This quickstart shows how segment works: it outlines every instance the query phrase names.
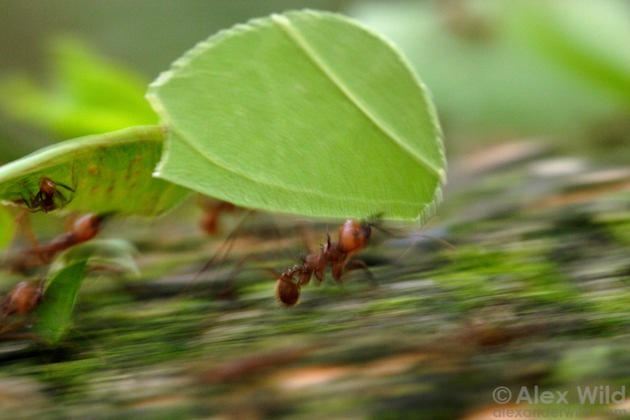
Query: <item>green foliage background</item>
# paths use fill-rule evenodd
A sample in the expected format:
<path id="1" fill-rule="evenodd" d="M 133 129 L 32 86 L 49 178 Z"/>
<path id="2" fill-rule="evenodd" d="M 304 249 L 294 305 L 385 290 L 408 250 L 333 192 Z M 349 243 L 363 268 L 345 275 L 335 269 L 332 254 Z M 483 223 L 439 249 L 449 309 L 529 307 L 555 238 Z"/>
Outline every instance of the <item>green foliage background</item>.
<path id="1" fill-rule="evenodd" d="M 62 7 L 53 2 L 38 4 L 0 0 L 5 19 L 0 30 L 0 78 L 25 71 L 40 85 L 61 89 L 51 78 L 46 54 L 52 41 L 69 34 L 84 40 L 109 60 L 139 73 L 136 79 L 147 83 L 192 45 L 220 29 L 251 18 L 289 9 L 311 8 L 343 12 L 362 21 L 388 36 L 408 55 L 431 90 L 446 134 L 447 148 L 451 154 L 474 147 L 475 141 L 487 141 L 501 137 L 525 135 L 553 135 L 556 139 L 571 138 L 571 147 L 577 138 L 586 142 L 607 141 L 609 131 L 602 126 L 617 126 L 626 119 L 628 104 L 628 43 L 630 39 L 628 3 L 622 0 L 531 2 L 508 0 L 445 2 L 405 1 L 273 1 L 255 2 L 240 0 L 230 2 L 177 4 L 166 1 L 117 2 L 105 4 L 75 0 L 65 1 Z M 28 124 L 18 124 L 6 107 L 0 120 L 4 141 L 0 141 L 0 161 L 7 161 L 36 149 L 52 139 L 64 139 L 92 132 L 77 133 L 58 128 L 54 131 L 34 129 Z M 0 102 L 11 102 L 10 90 L 3 89 Z M 150 124 L 145 113 L 140 124 Z M 106 118 L 93 112 L 91 118 Z"/>

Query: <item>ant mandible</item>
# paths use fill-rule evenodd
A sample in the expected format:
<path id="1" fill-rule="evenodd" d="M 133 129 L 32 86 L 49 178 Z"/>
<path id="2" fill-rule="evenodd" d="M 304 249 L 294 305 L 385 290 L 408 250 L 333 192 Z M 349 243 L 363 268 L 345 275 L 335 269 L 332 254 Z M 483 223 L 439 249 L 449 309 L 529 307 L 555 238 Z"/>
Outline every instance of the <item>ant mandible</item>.
<path id="1" fill-rule="evenodd" d="M 74 189 L 64 184 L 53 181 L 51 178 L 45 176 L 42 179 L 38 192 L 34 195 L 29 191 L 30 198 L 23 197 L 16 202 L 23 204 L 30 210 L 34 212 L 41 211 L 47 213 L 66 205 L 69 201 L 59 190 L 58 186 L 74 194 Z"/>
<path id="2" fill-rule="evenodd" d="M 371 225 L 367 222 L 360 222 L 353 220 L 347 220 L 339 229 L 337 242 L 332 241 L 329 234 L 326 244 L 322 245 L 320 252 L 310 253 L 302 258 L 302 264 L 295 265 L 287 269 L 280 274 L 270 270 L 277 278 L 276 289 L 276 296 L 279 301 L 286 306 L 295 306 L 299 300 L 301 287 L 309 283 L 313 274 L 320 283 L 324 280 L 324 272 L 329 263 L 331 264 L 333 278 L 337 283 L 341 282 L 342 273 L 348 262 L 355 254 L 367 245 L 371 234 Z M 364 263 L 357 262 L 361 266 L 365 267 Z"/>

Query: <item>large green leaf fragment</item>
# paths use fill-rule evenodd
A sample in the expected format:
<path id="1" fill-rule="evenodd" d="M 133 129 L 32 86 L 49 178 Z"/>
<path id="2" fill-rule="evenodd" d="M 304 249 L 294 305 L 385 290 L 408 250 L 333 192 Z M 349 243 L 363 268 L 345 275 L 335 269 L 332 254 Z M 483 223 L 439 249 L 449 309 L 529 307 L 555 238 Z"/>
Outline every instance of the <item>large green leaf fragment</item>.
<path id="1" fill-rule="evenodd" d="M 43 179 L 48 178 L 55 182 L 58 195 L 54 200 L 57 207 L 72 211 L 105 213 L 112 212 L 123 214 L 154 215 L 162 213 L 181 201 L 188 191 L 184 188 L 152 177 L 152 173 L 161 155 L 164 138 L 163 128 L 156 126 L 140 126 L 109 133 L 83 137 L 56 144 L 40 150 L 30 155 L 0 167 L 0 199 L 6 204 L 32 203 L 40 188 Z"/>
<path id="2" fill-rule="evenodd" d="M 221 32 L 199 44 L 177 61 L 151 85 L 147 96 L 168 130 L 165 152 L 156 172 L 157 176 L 209 195 L 246 207 L 323 217 L 362 217 L 382 212 L 386 218 L 402 219 L 425 218 L 432 214 L 441 195 L 441 185 L 445 178 L 445 160 L 440 129 L 433 106 L 422 84 L 404 59 L 388 42 L 350 19 L 330 13 L 303 11 L 270 16 Z"/>

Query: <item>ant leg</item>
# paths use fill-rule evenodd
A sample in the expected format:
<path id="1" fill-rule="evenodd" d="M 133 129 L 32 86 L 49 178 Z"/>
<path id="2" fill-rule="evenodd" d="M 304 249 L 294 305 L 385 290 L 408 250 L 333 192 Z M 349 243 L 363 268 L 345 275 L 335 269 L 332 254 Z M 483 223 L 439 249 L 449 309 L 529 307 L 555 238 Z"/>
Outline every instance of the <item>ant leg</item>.
<path id="1" fill-rule="evenodd" d="M 26 320 L 22 320 L 17 322 L 8 323 L 1 327 L 0 328 L 0 336 L 3 336 L 5 333 L 13 331 L 22 327 L 23 326 L 24 326 L 29 322 Z"/>
<path id="2" fill-rule="evenodd" d="M 20 199 L 15 199 L 13 202 L 16 204 L 20 205 L 24 205 L 28 208 L 30 209 L 33 207 L 32 200 L 33 199 L 32 195 L 32 193 L 30 198 L 27 198 L 23 195 L 25 194 L 20 193 Z"/>
<path id="3" fill-rule="evenodd" d="M 373 275 L 368 266 L 364 261 L 360 260 L 353 260 L 346 265 L 346 273 L 355 270 L 360 269 L 364 270 L 370 281 L 374 286 L 378 286 L 379 283 Z"/>
<path id="4" fill-rule="evenodd" d="M 38 241 L 34 232 L 29 215 L 29 213 L 26 209 L 22 209 L 14 218 L 17 228 L 13 236 L 11 248 L 15 248 L 19 236 L 26 237 L 27 242 L 31 244 L 31 248 L 21 251 L 14 251 L 6 253 L 1 264 L 4 267 L 8 267 L 13 271 L 20 272 L 24 271 L 22 267 L 24 261 L 36 258 L 41 262 L 44 263 L 44 257 L 41 251 L 41 246 Z"/>
<path id="5" fill-rule="evenodd" d="M 67 185 L 61 183 L 55 182 L 55 188 L 52 194 L 53 199 L 57 199 L 60 203 L 59 207 L 63 207 L 71 202 L 74 196 L 75 190 Z M 72 194 L 69 199 L 56 187 L 61 187 L 68 191 Z M 57 206 L 55 203 L 55 209 Z"/>
<path id="6" fill-rule="evenodd" d="M 314 230 L 312 226 L 309 228 L 306 222 L 303 221 L 296 226 L 297 232 L 299 235 L 306 254 L 312 254 L 314 253 L 313 249 L 312 244 L 317 243 L 314 234 Z"/>
<path id="7" fill-rule="evenodd" d="M 398 232 L 397 235 L 393 235 L 391 231 L 386 231 L 379 227 L 379 229 L 390 234 L 389 236 L 400 239 L 407 238 L 412 239 L 409 245 L 396 259 L 396 261 L 400 261 L 404 259 L 410 251 L 425 239 L 432 241 L 443 248 L 452 251 L 456 251 L 457 247 L 446 240 L 439 237 L 426 234 L 427 231 L 434 229 L 439 218 L 435 216 L 425 223 L 419 231 L 413 231 L 409 233 L 405 233 L 402 231 Z"/>
<path id="8" fill-rule="evenodd" d="M 32 193 L 32 192 L 24 182 L 23 186 L 28 194 L 28 198 L 26 198 L 23 192 L 20 192 L 20 199 L 14 200 L 14 203 L 18 204 L 22 204 L 26 206 L 29 210 L 34 212 L 39 210 L 37 205 L 35 201 L 36 201 L 36 195 Z"/>
<path id="9" fill-rule="evenodd" d="M 225 278 L 223 282 L 222 286 L 219 292 L 219 297 L 231 298 L 235 298 L 236 293 L 235 288 L 232 282 L 235 281 L 240 272 L 244 269 L 246 263 L 252 260 L 261 261 L 257 256 L 249 255 L 241 258 L 238 262 Z M 274 276 L 278 276 L 278 273 L 273 272 Z"/>
<path id="10" fill-rule="evenodd" d="M 26 210 L 22 210 L 15 219 L 19 231 L 24 234 L 35 250 L 39 249 L 39 243 L 35 235 L 28 212 Z"/>
<path id="11" fill-rule="evenodd" d="M 64 184 L 57 182 L 56 181 L 55 185 L 63 188 L 73 193 L 76 192 L 75 189 L 72 188 Z"/>
<path id="12" fill-rule="evenodd" d="M 233 247 L 238 234 L 239 234 L 242 227 L 253 211 L 248 211 L 246 215 L 242 218 L 236 226 L 225 239 L 209 260 L 206 261 L 193 277 L 190 283 L 184 287 L 180 294 L 185 292 L 192 287 L 192 285 L 201 275 L 207 271 L 217 263 L 217 261 L 222 261 L 228 256 Z M 239 271 L 242 264 L 241 260 L 232 271 L 234 275 Z M 223 289 L 228 295 L 230 294 L 228 285 L 224 284 Z"/>
<path id="13" fill-rule="evenodd" d="M 214 265 L 217 260 L 221 257 L 225 258 L 229 253 L 234 245 L 237 236 L 242 228 L 244 223 L 254 211 L 248 211 L 247 213 L 227 237 L 215 253 L 202 267 L 199 271 L 195 278 L 207 270 Z"/>
<path id="14" fill-rule="evenodd" d="M 12 332 L 22 328 L 32 323 L 34 321 L 31 319 L 26 319 L 18 321 L 9 323 L 1 327 L 0 328 L 0 341 L 31 340 L 36 341 L 40 338 L 38 336 L 32 333 L 24 332 Z"/>

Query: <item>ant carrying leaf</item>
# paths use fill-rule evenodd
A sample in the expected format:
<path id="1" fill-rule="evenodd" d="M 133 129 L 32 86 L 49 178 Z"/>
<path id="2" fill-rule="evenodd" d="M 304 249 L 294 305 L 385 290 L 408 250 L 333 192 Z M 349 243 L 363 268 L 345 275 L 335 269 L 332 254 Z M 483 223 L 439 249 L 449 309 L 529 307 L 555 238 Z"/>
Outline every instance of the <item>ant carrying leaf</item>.
<path id="1" fill-rule="evenodd" d="M 314 276 L 319 285 L 324 281 L 326 271 L 330 268 L 333 280 L 338 284 L 343 284 L 343 276 L 351 270 L 363 268 L 374 282 L 373 277 L 364 261 L 353 259 L 357 254 L 365 248 L 373 237 L 375 228 L 391 237 L 407 237 L 408 233 L 401 231 L 397 232 L 392 228 L 385 228 L 381 221 L 381 215 L 376 215 L 361 221 L 353 220 L 348 220 L 340 226 L 336 238 L 328 234 L 325 242 L 316 250 L 311 249 L 303 237 L 309 232 L 302 232 L 304 245 L 306 250 L 305 254 L 299 257 L 299 263 L 289 266 L 281 272 L 271 268 L 259 266 L 255 269 L 271 273 L 276 281 L 275 288 L 276 298 L 282 306 L 292 307 L 298 304 L 301 294 L 302 287 L 309 284 Z M 225 240 L 214 256 L 205 264 L 195 277 L 206 271 L 231 252 L 235 240 L 245 220 L 244 218 Z M 242 258 L 234 267 L 228 277 L 233 279 L 244 266 L 246 261 L 256 260 L 264 264 L 269 258 L 251 254 Z M 278 238 L 282 237 L 276 228 L 275 233 Z M 276 250 L 280 242 L 276 242 L 275 246 Z M 261 251 L 259 242 L 257 252 Z"/>
<path id="2" fill-rule="evenodd" d="M 371 233 L 371 224 L 366 221 L 360 222 L 353 220 L 347 220 L 339 229 L 337 242 L 332 241 L 329 234 L 326 243 L 322 245 L 319 252 L 309 253 L 302 258 L 302 263 L 288 268 L 280 274 L 272 270 L 268 270 L 277 278 L 276 289 L 276 297 L 284 306 L 295 306 L 299 301 L 302 286 L 309 284 L 313 274 L 320 284 L 324 279 L 324 273 L 329 263 L 332 268 L 332 275 L 335 282 L 340 283 L 343 272 L 351 258 L 368 244 Z M 357 261 L 355 264 L 367 269 L 366 264 Z"/>
<path id="3" fill-rule="evenodd" d="M 357 268 L 367 269 L 367 265 L 362 261 L 351 261 L 352 257 L 368 244 L 372 231 L 373 224 L 369 221 L 363 221 L 347 220 L 339 229 L 337 241 L 335 241 L 328 235 L 326 243 L 320 246 L 319 251 L 311 252 L 306 244 L 307 254 L 301 257 L 301 262 L 286 269 L 280 273 L 270 268 L 261 268 L 266 272 L 271 273 L 276 279 L 276 298 L 283 306 L 294 306 L 298 303 L 302 286 L 309 284 L 313 275 L 320 284 L 324 279 L 325 272 L 330 264 L 334 281 L 341 284 L 343 274 L 350 269 Z M 236 229 L 228 237 L 224 246 L 204 266 L 200 272 L 205 271 L 217 261 L 220 254 L 225 254 L 230 251 L 236 234 Z M 262 260 L 257 255 L 249 255 L 241 260 L 235 267 L 229 277 L 233 278 L 247 260 Z M 277 237 L 280 234 L 276 231 Z"/>
<path id="4" fill-rule="evenodd" d="M 332 266 L 332 276 L 337 283 L 341 283 L 343 273 L 349 269 L 356 268 L 367 268 L 364 262 L 358 261 L 349 262 L 354 255 L 367 245 L 371 234 L 371 224 L 366 221 L 361 222 L 349 220 L 340 227 L 336 242 L 329 235 L 326 242 L 317 252 L 311 252 L 307 244 L 305 244 L 307 254 L 301 257 L 301 262 L 279 273 L 270 268 L 258 268 L 270 273 L 277 279 L 276 286 L 276 297 L 284 306 L 293 306 L 298 303 L 301 287 L 309 283 L 313 274 L 320 283 L 324 280 L 324 274 L 328 266 Z M 218 262 L 226 258 L 231 253 L 237 237 L 241 234 L 246 220 L 251 213 L 244 217 L 227 237 L 211 259 L 207 261 L 195 276 L 195 280 L 202 273 L 211 268 L 215 268 Z M 263 262 L 269 259 L 260 255 L 248 254 L 235 264 L 227 278 L 232 279 L 240 272 L 247 261 L 257 260 Z M 276 239 L 272 245 L 275 250 L 287 242 L 275 226 L 273 232 Z M 266 246 L 261 247 L 260 238 L 258 238 L 256 250 L 259 254 Z M 295 240 L 291 239 L 291 245 L 295 245 Z M 217 276 L 220 270 L 215 270 Z"/>

